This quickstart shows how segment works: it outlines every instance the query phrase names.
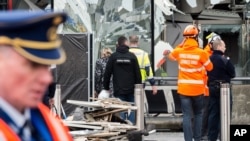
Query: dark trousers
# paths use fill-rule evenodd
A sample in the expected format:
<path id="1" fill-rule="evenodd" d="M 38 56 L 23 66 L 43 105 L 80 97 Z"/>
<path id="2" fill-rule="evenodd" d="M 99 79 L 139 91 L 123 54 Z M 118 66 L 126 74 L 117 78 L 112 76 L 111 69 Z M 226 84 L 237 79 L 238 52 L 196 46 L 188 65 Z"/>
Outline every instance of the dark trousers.
<path id="1" fill-rule="evenodd" d="M 209 87 L 210 97 L 209 104 L 208 111 L 209 109 L 208 126 L 208 139 L 212 141 L 216 141 L 218 137 L 218 135 L 220 131 L 220 88 L 215 87 L 211 86 Z"/>
<path id="2" fill-rule="evenodd" d="M 221 115 L 220 108 L 220 88 L 212 86 L 209 86 L 210 97 L 209 101 L 209 105 L 208 109 L 209 113 L 208 122 L 208 139 L 212 141 L 216 141 L 220 132 L 221 125 L 220 120 L 220 113 Z M 232 95 L 230 92 L 230 115 L 232 115 Z"/>
<path id="3" fill-rule="evenodd" d="M 208 128 L 208 112 L 209 100 L 209 96 L 204 96 L 203 101 L 203 112 L 202 127 L 202 136 L 207 136 Z"/>
<path id="4" fill-rule="evenodd" d="M 135 111 L 131 110 L 131 112 L 130 113 L 126 112 L 122 112 L 120 113 L 121 119 L 122 117 L 125 121 L 127 117 L 129 121 L 130 120 L 134 125 L 136 123 L 135 118 Z M 118 98 L 123 101 L 134 103 L 135 102 L 134 99 L 134 94 L 127 94 L 129 95 L 123 94 L 125 95 L 121 95 L 115 96 Z"/>

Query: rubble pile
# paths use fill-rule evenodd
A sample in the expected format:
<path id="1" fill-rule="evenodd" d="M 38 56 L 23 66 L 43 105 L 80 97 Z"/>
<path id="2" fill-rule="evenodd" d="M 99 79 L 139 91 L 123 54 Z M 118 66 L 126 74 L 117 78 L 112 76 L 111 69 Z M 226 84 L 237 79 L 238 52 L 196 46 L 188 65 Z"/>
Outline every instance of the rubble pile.
<path id="1" fill-rule="evenodd" d="M 92 110 L 86 110 L 86 111 L 82 108 L 76 108 L 74 115 L 62 121 L 70 128 L 70 129 L 75 141 L 77 140 L 86 141 L 119 141 L 123 140 L 125 141 L 130 139 L 128 134 L 134 131 L 138 132 L 137 131 L 138 128 L 130 123 L 129 121 L 121 119 L 119 116 L 119 112 L 128 112 L 128 115 L 132 110 L 136 110 L 137 108 L 136 106 L 132 106 L 132 104 L 127 102 L 121 101 L 116 98 L 109 98 L 105 99 L 98 99 L 91 102 L 86 101 L 82 101 L 68 100 L 67 103 L 78 105 L 80 107 L 87 108 Z"/>

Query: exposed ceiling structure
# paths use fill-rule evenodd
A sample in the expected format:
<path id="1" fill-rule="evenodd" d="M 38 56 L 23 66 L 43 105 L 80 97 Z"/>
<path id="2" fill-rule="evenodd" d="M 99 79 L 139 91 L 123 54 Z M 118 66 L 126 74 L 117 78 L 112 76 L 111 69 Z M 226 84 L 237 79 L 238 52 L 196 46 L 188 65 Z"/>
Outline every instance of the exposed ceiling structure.
<path id="1" fill-rule="evenodd" d="M 132 34 L 136 34 L 140 36 L 141 40 L 141 45 L 147 48 L 144 50 L 150 51 L 150 43 L 152 34 L 151 31 L 151 23 L 152 19 L 151 12 L 151 0 L 54 0 L 54 9 L 66 11 L 70 17 L 64 29 L 64 33 L 81 33 L 86 32 L 93 33 L 95 37 L 95 41 L 103 46 L 109 45 L 114 46 L 118 37 L 122 35 L 128 36 Z M 163 30 L 166 26 L 166 20 L 178 22 L 185 22 L 189 23 L 197 20 L 201 23 L 205 23 L 212 22 L 222 24 L 226 21 L 227 23 L 238 24 L 242 22 L 248 14 L 250 18 L 250 6 L 248 9 L 246 4 L 249 0 L 154 0 L 154 34 L 155 40 L 160 37 Z M 13 0 L 13 9 L 17 9 L 50 10 L 51 6 L 51 0 Z M 248 13 L 249 8 L 249 15 Z"/>
<path id="2" fill-rule="evenodd" d="M 212 19 L 214 23 L 223 24 L 223 22 L 227 21 L 227 23 L 238 24 L 242 23 L 245 17 L 246 8 L 248 0 L 172 0 L 178 9 L 185 13 L 185 17 L 184 15 L 177 12 L 174 12 L 174 19 L 172 17 L 166 16 L 167 21 L 168 20 L 176 20 L 174 21 L 181 22 L 191 22 L 195 20 L 201 21 L 199 22 L 201 23 L 206 23 L 211 22 Z"/>
<path id="3" fill-rule="evenodd" d="M 0 6 L 0 10 L 15 9 L 25 9 L 40 10 L 44 10 L 49 5 L 50 5 L 51 0 L 1 0 Z"/>

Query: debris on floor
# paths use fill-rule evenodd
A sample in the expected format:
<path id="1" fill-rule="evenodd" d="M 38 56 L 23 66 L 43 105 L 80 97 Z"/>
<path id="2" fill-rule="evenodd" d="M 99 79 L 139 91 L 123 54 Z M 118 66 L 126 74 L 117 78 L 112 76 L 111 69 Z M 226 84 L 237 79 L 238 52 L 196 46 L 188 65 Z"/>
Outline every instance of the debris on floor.
<path id="1" fill-rule="evenodd" d="M 78 106 L 74 112 L 74 114 L 63 121 L 65 125 L 69 127 L 71 135 L 73 136 L 75 141 L 79 140 L 84 141 L 119 141 L 123 140 L 124 141 L 128 140 L 130 141 L 131 135 L 135 136 L 136 135 L 141 137 L 144 132 L 138 131 L 137 127 L 133 125 L 129 121 L 121 119 L 119 115 L 121 111 L 122 112 L 126 112 L 129 114 L 132 110 L 136 110 L 138 108 L 130 103 L 122 101 L 116 98 L 109 98 L 105 99 L 99 99 L 95 101 L 87 102 L 89 101 L 84 101 L 68 100 L 67 103 L 73 104 Z M 87 111 L 83 109 L 92 109 Z M 79 108 L 83 106 L 85 108 Z"/>

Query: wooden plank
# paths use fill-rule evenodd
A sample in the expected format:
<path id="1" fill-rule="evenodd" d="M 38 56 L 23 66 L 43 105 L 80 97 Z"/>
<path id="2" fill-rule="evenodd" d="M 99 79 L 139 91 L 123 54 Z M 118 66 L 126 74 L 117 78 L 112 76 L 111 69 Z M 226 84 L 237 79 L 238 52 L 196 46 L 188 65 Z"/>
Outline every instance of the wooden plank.
<path id="1" fill-rule="evenodd" d="M 120 132 L 105 132 L 101 133 L 98 133 L 85 136 L 88 138 L 91 137 L 89 138 L 94 137 L 103 137 L 116 136 L 120 134 Z"/>
<path id="2" fill-rule="evenodd" d="M 104 116 L 110 114 L 117 113 L 122 111 L 126 111 L 128 109 L 116 109 L 111 111 L 105 112 L 98 114 L 93 115 L 94 119 L 96 117 Z"/>
<path id="3" fill-rule="evenodd" d="M 106 122 L 102 121 L 98 122 L 99 121 L 94 122 L 80 121 L 73 121 L 63 120 L 64 123 L 79 124 L 94 125 L 102 125 L 100 126 L 107 125 L 121 125 L 121 123 L 117 122 Z"/>
<path id="4" fill-rule="evenodd" d="M 67 100 L 67 104 L 68 103 L 80 106 L 88 107 L 103 108 L 115 108 L 126 109 L 137 110 L 137 107 L 135 106 L 130 106 L 117 104 L 109 103 L 101 103 L 97 101 L 93 102 L 83 101 L 71 100 Z"/>
<path id="5" fill-rule="evenodd" d="M 69 131 L 69 133 L 73 136 L 83 136 L 91 134 L 100 133 L 104 131 L 102 130 L 94 130 L 96 131 L 92 130 L 85 129 L 83 130 Z"/>
<path id="6" fill-rule="evenodd" d="M 82 124 L 80 125 L 78 124 L 66 123 L 65 122 L 66 126 L 73 127 L 83 128 L 92 129 L 101 130 L 104 128 L 100 126 L 84 125 Z"/>
<path id="7" fill-rule="evenodd" d="M 114 141 L 120 140 L 124 141 L 124 138 L 127 138 L 127 135 L 126 134 L 122 135 L 114 136 L 107 139 L 110 141 L 116 140 Z"/>

